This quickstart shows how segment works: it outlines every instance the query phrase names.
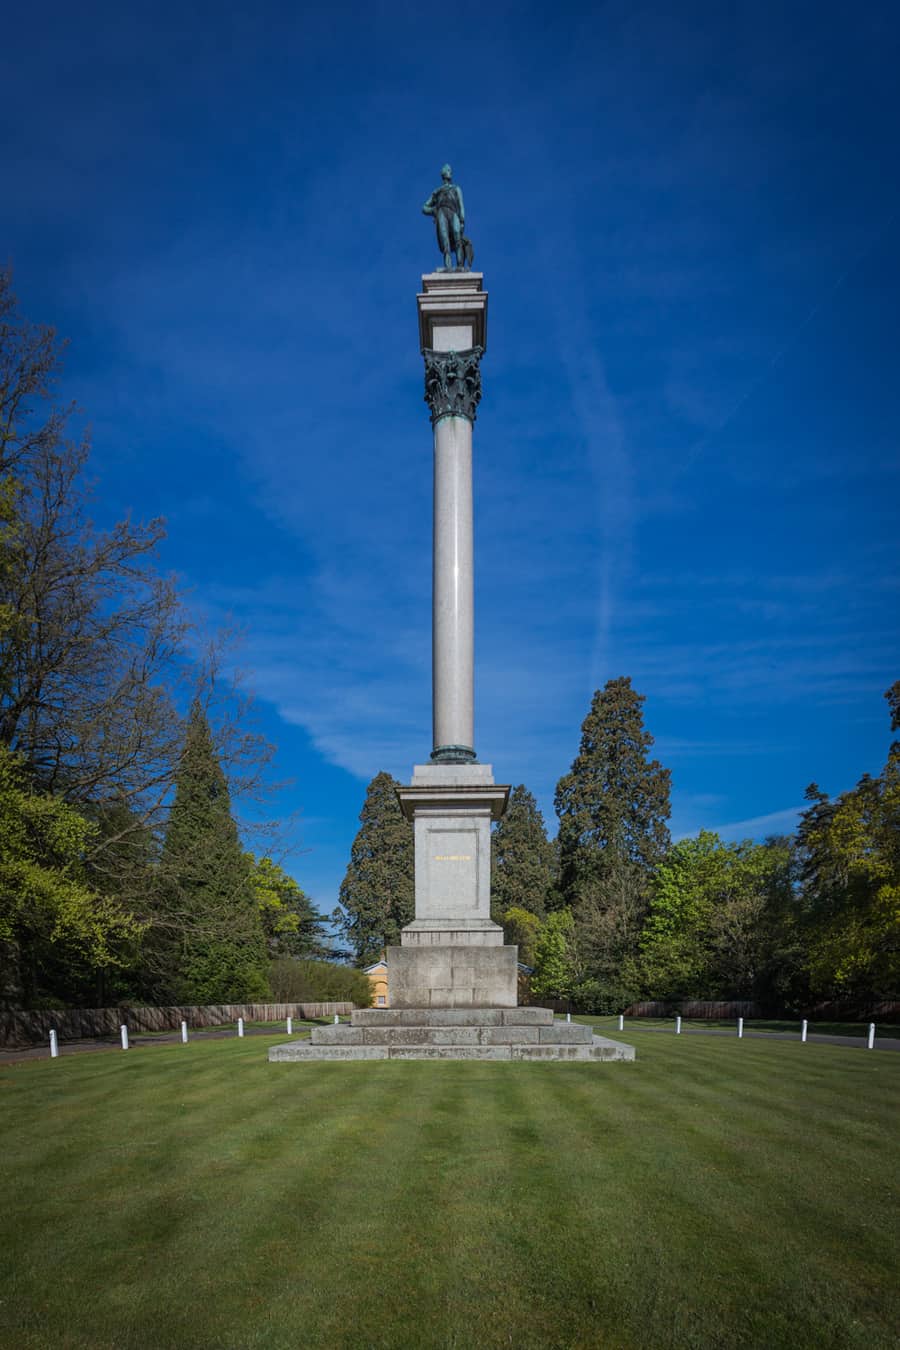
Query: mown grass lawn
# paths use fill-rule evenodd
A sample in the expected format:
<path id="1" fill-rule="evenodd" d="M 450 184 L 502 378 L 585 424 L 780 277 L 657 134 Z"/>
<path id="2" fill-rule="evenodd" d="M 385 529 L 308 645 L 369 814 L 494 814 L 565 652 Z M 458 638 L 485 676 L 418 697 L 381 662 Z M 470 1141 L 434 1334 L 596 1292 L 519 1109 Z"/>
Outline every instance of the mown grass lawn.
<path id="1" fill-rule="evenodd" d="M 280 1037 L 212 1041 L 65 1057 L 0 1068 L 4 1162 L 0 1195 L 0 1343 L 5 1347 L 203 1348 L 284 1347 L 696 1347 L 700 1350 L 892 1346 L 900 1312 L 894 1211 L 900 1055 L 780 1042 L 637 1036 L 634 1065 L 381 1062 L 268 1065 L 265 1050 Z"/>

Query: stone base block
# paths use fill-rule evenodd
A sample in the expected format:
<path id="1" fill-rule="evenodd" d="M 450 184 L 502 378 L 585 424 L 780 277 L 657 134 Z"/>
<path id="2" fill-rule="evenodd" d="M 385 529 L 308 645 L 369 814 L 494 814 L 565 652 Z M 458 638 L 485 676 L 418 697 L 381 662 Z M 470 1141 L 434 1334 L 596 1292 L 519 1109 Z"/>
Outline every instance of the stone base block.
<path id="1" fill-rule="evenodd" d="M 448 920 L 437 923 L 430 921 L 413 921 L 401 931 L 401 944 L 405 947 L 441 946 L 489 946 L 496 947 L 504 945 L 503 929 L 490 921 L 479 924 L 473 921 L 453 926 Z"/>
<path id="2" fill-rule="evenodd" d="M 314 1044 L 304 1041 L 294 1041 L 271 1048 L 268 1053 L 269 1062 L 294 1062 L 336 1060 L 465 1060 L 565 1062 L 595 1062 L 633 1061 L 635 1057 L 634 1047 L 606 1038 L 591 1035 L 584 1043 L 536 1043 L 532 1041 L 506 1044 L 436 1043 L 428 1041 L 377 1044 Z M 351 1032 L 353 1028 L 344 1026 L 330 1029 Z M 491 1031 L 483 1028 L 483 1035 Z"/>
<path id="3" fill-rule="evenodd" d="M 390 977 L 390 998 L 392 1009 L 492 1009 L 515 1008 L 517 1001 L 517 948 L 510 946 L 480 946 L 429 945 L 389 947 L 386 956 Z"/>

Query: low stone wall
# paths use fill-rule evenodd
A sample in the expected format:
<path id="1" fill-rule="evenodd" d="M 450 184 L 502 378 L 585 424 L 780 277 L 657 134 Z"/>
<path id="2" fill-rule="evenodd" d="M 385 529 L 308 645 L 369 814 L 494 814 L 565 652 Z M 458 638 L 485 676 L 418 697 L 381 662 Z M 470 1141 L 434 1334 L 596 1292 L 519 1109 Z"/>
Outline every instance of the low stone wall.
<path id="1" fill-rule="evenodd" d="M 59 1041 L 66 1041 L 117 1036 L 121 1025 L 126 1024 L 131 1033 L 178 1030 L 183 1020 L 192 1028 L 209 1027 L 237 1021 L 240 1016 L 247 1022 L 284 1022 L 288 1016 L 298 1019 L 328 1018 L 336 1014 L 349 1015 L 355 1006 L 350 1002 L 319 1002 L 315 1003 L 287 1003 L 146 1007 L 121 1006 L 113 1008 L 27 1011 L 0 1010 L 0 1045 L 27 1045 L 47 1041 L 51 1029 L 56 1030 Z"/>

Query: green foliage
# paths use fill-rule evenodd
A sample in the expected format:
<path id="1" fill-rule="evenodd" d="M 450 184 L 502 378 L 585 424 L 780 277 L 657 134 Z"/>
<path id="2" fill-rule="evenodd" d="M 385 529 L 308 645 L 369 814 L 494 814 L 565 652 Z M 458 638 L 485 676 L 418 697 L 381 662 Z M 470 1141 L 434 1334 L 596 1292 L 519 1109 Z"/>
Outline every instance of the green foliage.
<path id="1" fill-rule="evenodd" d="M 251 880 L 270 957 L 289 956 L 297 958 L 304 956 L 316 957 L 325 954 L 329 945 L 325 930 L 325 920 L 295 880 L 268 857 L 257 859 L 248 853 L 247 857 L 251 870 Z"/>
<path id="2" fill-rule="evenodd" d="M 350 862 L 339 892 L 340 907 L 332 917 L 347 938 L 359 964 L 368 964 L 375 960 L 386 946 L 399 944 L 401 929 L 412 920 L 414 913 L 414 856 L 412 827 L 402 814 L 396 794 L 399 783 L 386 772 L 380 772 L 369 784 L 360 817 L 361 825 L 352 845 Z"/>
<path id="3" fill-rule="evenodd" d="M 525 965 L 533 966 L 535 943 L 541 931 L 541 919 L 531 911 L 520 907 L 512 906 L 501 916 L 504 930 L 504 943 L 518 946 L 518 960 Z"/>
<path id="4" fill-rule="evenodd" d="M 531 991 L 534 996 L 564 999 L 571 997 L 578 976 L 575 939 L 575 922 L 571 911 L 564 909 L 551 912 L 543 922 L 533 944 L 534 973 L 531 978 Z"/>
<path id="5" fill-rule="evenodd" d="M 544 914 L 555 873 L 554 849 L 547 837 L 543 817 L 532 794 L 521 784 L 512 788 L 507 809 L 492 834 L 491 907 L 496 922 L 505 922 L 504 917 L 511 908 L 523 909 L 538 915 Z"/>
<path id="6" fill-rule="evenodd" d="M 198 702 L 191 709 L 161 858 L 159 880 L 161 903 L 157 927 L 165 950 L 163 966 L 172 1001 L 199 1004 L 261 1000 L 268 996 L 266 943 L 248 857 L 242 850 L 232 813 L 228 787 L 214 747 L 207 717 Z"/>
<path id="7" fill-rule="evenodd" d="M 6 954 L 7 984 L 17 979 L 22 982 L 21 996 L 33 1003 L 42 996 L 41 972 L 47 964 L 67 957 L 70 961 L 104 967 L 121 963 L 123 949 L 140 934 L 141 926 L 112 899 L 97 892 L 86 879 L 83 858 L 97 827 L 60 799 L 34 789 L 20 759 L 0 744 L 0 948 Z"/>
<path id="8" fill-rule="evenodd" d="M 654 739 L 643 727 L 642 708 L 644 697 L 633 691 L 629 677 L 611 680 L 594 694 L 588 715 L 583 722 L 580 747 L 571 769 L 558 783 L 555 800 L 560 822 L 559 834 L 563 893 L 568 900 L 577 900 L 585 889 L 601 887 L 625 867 L 646 874 L 662 860 L 669 846 L 668 830 L 670 773 L 655 760 L 649 762 L 646 755 Z"/>
<path id="9" fill-rule="evenodd" d="M 572 987 L 571 996 L 572 1006 L 580 1013 L 605 1016 L 617 1014 L 625 1009 L 635 999 L 635 985 L 614 980 L 609 981 L 588 977 L 576 981 Z"/>
<path id="10" fill-rule="evenodd" d="M 272 963 L 269 974 L 269 980 L 274 998 L 279 1002 L 351 1002 L 357 1007 L 364 1008 L 372 1005 L 372 986 L 368 976 L 357 968 L 326 961 L 282 957 Z"/>
<path id="11" fill-rule="evenodd" d="M 819 997 L 842 997 L 860 1001 L 892 996 L 900 985 L 900 743 L 893 741 L 883 773 L 875 778 L 865 774 L 856 787 L 832 801 L 813 784 L 807 790 L 808 807 L 798 829 L 797 854 L 802 887 L 803 924 L 809 948 L 809 975 L 812 992 Z M 893 731 L 900 725 L 900 680 L 887 691 Z"/>
<path id="12" fill-rule="evenodd" d="M 655 874 L 650 908 L 641 941 L 644 982 L 649 996 L 656 998 L 755 998 L 764 996 L 785 935 L 784 925 L 790 922 L 790 851 L 786 841 L 723 843 L 715 833 L 701 832 L 698 837 L 677 842 Z"/>
<path id="13" fill-rule="evenodd" d="M 575 919 L 578 947 L 584 966 L 591 976 L 608 984 L 621 980 L 624 971 L 633 970 L 647 908 L 651 876 L 669 849 L 669 771 L 646 756 L 654 738 L 643 727 L 642 711 L 643 697 L 635 693 L 628 678 L 618 678 L 596 692 L 582 727 L 579 751 L 568 774 L 559 780 L 555 799 L 559 822 L 560 891 Z"/>

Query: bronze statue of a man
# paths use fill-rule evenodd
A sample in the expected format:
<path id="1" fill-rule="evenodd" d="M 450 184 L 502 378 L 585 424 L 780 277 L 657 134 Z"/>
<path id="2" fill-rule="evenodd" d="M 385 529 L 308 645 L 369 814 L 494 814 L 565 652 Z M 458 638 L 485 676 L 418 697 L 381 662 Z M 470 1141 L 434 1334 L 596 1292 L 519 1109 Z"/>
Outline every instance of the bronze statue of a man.
<path id="1" fill-rule="evenodd" d="M 424 214 L 434 216 L 439 250 L 443 256 L 445 270 L 452 270 L 451 254 L 456 254 L 456 268 L 463 268 L 472 261 L 472 245 L 464 236 L 465 220 L 465 211 L 462 192 L 459 186 L 452 182 L 452 171 L 449 164 L 444 164 L 442 171 L 442 183 L 430 196 L 422 208 Z"/>

